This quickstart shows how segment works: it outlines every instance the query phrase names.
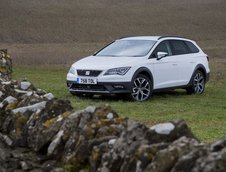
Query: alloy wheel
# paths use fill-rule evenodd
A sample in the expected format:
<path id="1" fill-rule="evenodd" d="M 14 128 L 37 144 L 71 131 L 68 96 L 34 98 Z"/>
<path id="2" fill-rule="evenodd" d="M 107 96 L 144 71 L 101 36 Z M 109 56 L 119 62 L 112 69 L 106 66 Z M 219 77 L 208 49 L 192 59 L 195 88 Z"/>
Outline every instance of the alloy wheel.
<path id="1" fill-rule="evenodd" d="M 197 72 L 194 78 L 194 92 L 198 94 L 201 94 L 204 90 L 205 84 L 205 80 L 203 74 L 201 72 Z"/>
<path id="2" fill-rule="evenodd" d="M 132 98 L 137 101 L 143 101 L 147 100 L 150 97 L 152 88 L 150 80 L 146 77 L 141 75 L 137 77 L 134 80 L 133 85 L 134 83 L 133 92 L 131 94 Z"/>

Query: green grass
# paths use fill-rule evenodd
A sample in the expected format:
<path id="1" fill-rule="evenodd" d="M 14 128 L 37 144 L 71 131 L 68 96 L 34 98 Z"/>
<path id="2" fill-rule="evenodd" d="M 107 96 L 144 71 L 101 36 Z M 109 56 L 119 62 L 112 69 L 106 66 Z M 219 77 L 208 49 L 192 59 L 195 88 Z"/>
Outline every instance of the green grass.
<path id="1" fill-rule="evenodd" d="M 64 68 L 32 67 L 16 67 L 14 70 L 13 78 L 19 80 L 26 79 L 32 82 L 37 87 L 53 93 L 56 97 L 64 99 L 69 99 L 76 110 L 82 109 L 90 105 L 94 105 L 96 106 L 106 104 L 110 105 L 119 115 L 128 117 L 131 119 L 142 122 L 149 126 L 158 123 L 178 119 L 185 119 L 191 129 L 199 139 L 205 142 L 211 142 L 226 136 L 226 89 L 223 75 L 220 80 L 215 74 L 216 73 L 223 72 L 216 67 L 218 71 L 213 73 L 212 81 L 207 84 L 205 93 L 201 95 L 187 95 L 184 90 L 169 91 L 167 92 L 154 94 L 153 98 L 148 101 L 140 103 L 141 102 L 130 102 L 112 97 L 104 98 L 84 98 L 80 99 L 72 95 L 67 91 L 66 84 L 66 74 L 68 69 Z M 222 71 L 226 67 L 223 64 Z"/>

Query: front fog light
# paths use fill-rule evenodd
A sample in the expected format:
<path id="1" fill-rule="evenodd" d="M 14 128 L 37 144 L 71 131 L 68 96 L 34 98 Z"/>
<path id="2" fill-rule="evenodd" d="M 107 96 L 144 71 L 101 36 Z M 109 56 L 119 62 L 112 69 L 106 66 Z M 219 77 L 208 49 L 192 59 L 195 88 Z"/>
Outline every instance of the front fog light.
<path id="1" fill-rule="evenodd" d="M 113 87 L 116 89 L 124 89 L 124 86 L 122 85 L 114 85 Z"/>

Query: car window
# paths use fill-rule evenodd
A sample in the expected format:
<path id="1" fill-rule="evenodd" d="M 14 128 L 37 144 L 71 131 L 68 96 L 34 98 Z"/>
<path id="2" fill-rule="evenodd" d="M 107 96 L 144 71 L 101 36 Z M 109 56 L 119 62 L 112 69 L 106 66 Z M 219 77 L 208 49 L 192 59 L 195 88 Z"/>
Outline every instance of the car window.
<path id="1" fill-rule="evenodd" d="M 193 43 L 188 41 L 184 41 L 186 45 L 187 45 L 189 49 L 189 53 L 198 53 L 199 51 L 199 50 Z"/>
<path id="2" fill-rule="evenodd" d="M 158 43 L 160 44 L 156 47 L 151 56 L 152 58 L 156 58 L 157 57 L 157 53 L 160 52 L 165 52 L 169 54 L 167 55 L 172 55 L 170 47 L 168 43 L 168 41 L 164 41 L 160 43 Z"/>
<path id="3" fill-rule="evenodd" d="M 116 41 L 109 45 L 104 48 L 95 54 L 95 56 L 102 56 L 119 57 L 142 57 L 148 54 L 151 49 L 155 43 L 157 41 L 149 40 L 116 40 Z"/>
<path id="4" fill-rule="evenodd" d="M 176 40 L 170 40 L 170 44 L 172 49 L 172 54 L 174 55 L 178 55 L 185 54 L 189 53 L 189 49 L 187 45 L 186 45 L 184 41 Z"/>

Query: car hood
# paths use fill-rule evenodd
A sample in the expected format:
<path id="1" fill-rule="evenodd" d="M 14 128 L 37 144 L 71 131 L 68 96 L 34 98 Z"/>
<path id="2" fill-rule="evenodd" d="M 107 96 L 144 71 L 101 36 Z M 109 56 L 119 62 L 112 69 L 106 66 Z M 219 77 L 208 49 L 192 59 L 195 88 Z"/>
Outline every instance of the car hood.
<path id="1" fill-rule="evenodd" d="M 84 58 L 74 63 L 73 66 L 74 67 L 78 69 L 91 69 L 89 70 L 95 69 L 106 70 L 111 68 L 124 67 L 133 65 L 136 61 L 140 61 L 140 60 L 145 57 L 115 57 L 97 56 L 91 56 Z"/>

